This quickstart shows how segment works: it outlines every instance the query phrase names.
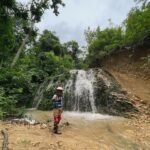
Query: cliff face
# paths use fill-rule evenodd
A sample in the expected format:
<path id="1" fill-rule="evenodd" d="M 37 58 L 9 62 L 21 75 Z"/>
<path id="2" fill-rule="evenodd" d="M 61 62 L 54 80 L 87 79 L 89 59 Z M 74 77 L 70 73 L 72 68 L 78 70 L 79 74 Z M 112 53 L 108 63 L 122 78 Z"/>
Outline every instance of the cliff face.
<path id="1" fill-rule="evenodd" d="M 97 69 L 95 70 L 97 82 L 95 88 L 95 103 L 97 107 L 97 111 L 100 113 L 106 113 L 111 115 L 126 116 L 130 111 L 130 113 L 137 112 L 137 109 L 132 102 L 128 97 L 126 91 L 122 89 L 122 88 L 118 83 L 116 79 L 108 72 L 101 69 Z"/>
<path id="2" fill-rule="evenodd" d="M 146 109 L 146 113 L 150 113 L 150 111 L 148 111 L 150 108 L 150 61 L 148 64 L 148 61 L 146 59 L 147 56 L 150 56 L 150 48 L 138 47 L 138 48 L 134 50 L 128 49 L 123 49 L 119 51 L 116 53 L 114 53 L 107 57 L 102 61 L 102 64 L 103 68 L 107 69 L 115 78 L 119 83 L 124 90 L 128 92 L 127 93 L 130 99 L 140 108 L 145 111 Z"/>

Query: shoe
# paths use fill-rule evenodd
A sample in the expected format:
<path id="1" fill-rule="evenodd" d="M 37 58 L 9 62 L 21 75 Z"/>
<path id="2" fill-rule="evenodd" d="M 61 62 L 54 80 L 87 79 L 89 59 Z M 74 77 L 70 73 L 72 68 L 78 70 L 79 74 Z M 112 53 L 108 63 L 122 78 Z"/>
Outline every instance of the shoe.
<path id="1" fill-rule="evenodd" d="M 62 134 L 62 133 L 58 131 L 58 124 L 56 122 L 54 125 L 53 132 L 56 134 Z"/>
<path id="2" fill-rule="evenodd" d="M 59 135 L 63 133 L 56 131 L 58 132 L 54 132 L 55 134 L 59 134 Z"/>

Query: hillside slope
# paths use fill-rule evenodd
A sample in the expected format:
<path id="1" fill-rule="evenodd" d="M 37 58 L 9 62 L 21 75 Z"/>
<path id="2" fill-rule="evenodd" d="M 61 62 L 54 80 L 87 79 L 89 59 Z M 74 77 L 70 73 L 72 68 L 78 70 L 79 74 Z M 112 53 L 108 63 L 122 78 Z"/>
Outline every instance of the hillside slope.
<path id="1" fill-rule="evenodd" d="M 117 53 L 114 53 L 105 59 L 102 63 L 104 68 L 108 70 L 116 79 L 127 93 L 131 99 L 135 104 L 136 102 L 138 106 L 141 107 L 148 109 L 150 105 L 150 65 L 145 58 L 150 54 L 150 49 L 146 48 L 147 49 L 141 48 L 139 48 L 133 51 L 129 50 L 123 50 Z M 150 113 L 150 112 L 146 112 L 149 113 Z"/>

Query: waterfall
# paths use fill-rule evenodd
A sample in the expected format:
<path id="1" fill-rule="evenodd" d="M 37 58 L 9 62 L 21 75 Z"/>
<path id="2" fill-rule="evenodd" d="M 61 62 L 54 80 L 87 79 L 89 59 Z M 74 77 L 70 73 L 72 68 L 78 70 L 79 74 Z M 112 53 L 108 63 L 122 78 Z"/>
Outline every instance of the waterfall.
<path id="1" fill-rule="evenodd" d="M 94 95 L 94 90 L 95 76 L 93 71 L 92 69 L 87 71 L 83 70 L 75 70 L 71 71 L 72 77 L 73 78 L 69 80 L 66 85 L 64 93 L 64 105 L 65 109 L 67 109 L 73 111 L 80 111 L 91 112 L 96 113 L 97 111 L 95 104 Z"/>
<path id="2" fill-rule="evenodd" d="M 137 110 L 128 98 L 124 91 L 123 92 L 120 86 L 112 75 L 106 71 L 105 71 L 101 69 L 90 69 L 86 71 L 84 70 L 71 70 L 70 75 L 71 73 L 71 76 L 67 81 L 64 88 L 63 101 L 63 106 L 64 110 L 68 111 L 79 112 L 86 112 L 86 114 L 88 114 L 87 112 L 92 112 L 93 116 L 97 113 L 115 115 L 124 115 L 126 111 L 127 112 L 133 111 L 137 111 Z M 53 82 L 52 77 L 50 81 L 50 79 L 46 79 L 39 87 L 36 92 L 35 95 L 33 102 L 33 108 L 38 108 L 39 105 L 44 98 L 44 92 L 48 91 L 51 87 L 56 87 L 55 83 Z M 51 96 L 50 99 L 51 101 Z"/>

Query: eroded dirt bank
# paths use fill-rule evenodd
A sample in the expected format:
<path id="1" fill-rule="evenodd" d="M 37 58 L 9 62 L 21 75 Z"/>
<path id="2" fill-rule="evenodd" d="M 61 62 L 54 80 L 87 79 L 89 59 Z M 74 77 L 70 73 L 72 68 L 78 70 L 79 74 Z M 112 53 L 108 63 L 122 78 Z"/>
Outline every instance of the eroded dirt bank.
<path id="1" fill-rule="evenodd" d="M 147 60 L 146 57 L 150 55 L 150 48 L 139 47 L 139 48 L 133 50 L 129 49 L 130 50 L 124 49 L 123 49 L 119 51 L 116 53 L 114 53 L 107 58 L 106 57 L 102 63 L 103 67 L 109 72 L 111 73 L 121 86 L 125 92 L 127 92 L 128 95 L 132 102 L 135 103 L 138 108 L 142 114 L 146 114 L 150 115 L 150 64 Z"/>
<path id="2" fill-rule="evenodd" d="M 112 71 L 113 76 L 114 76 L 121 85 L 123 89 L 127 91 L 128 94 L 131 98 L 131 96 L 135 96 L 136 97 L 132 97 L 136 100 L 142 101 L 144 103 L 145 101 L 145 104 L 150 105 L 150 81 L 148 80 L 144 80 L 141 78 L 134 76 L 130 74 L 123 73 L 115 71 Z"/>

